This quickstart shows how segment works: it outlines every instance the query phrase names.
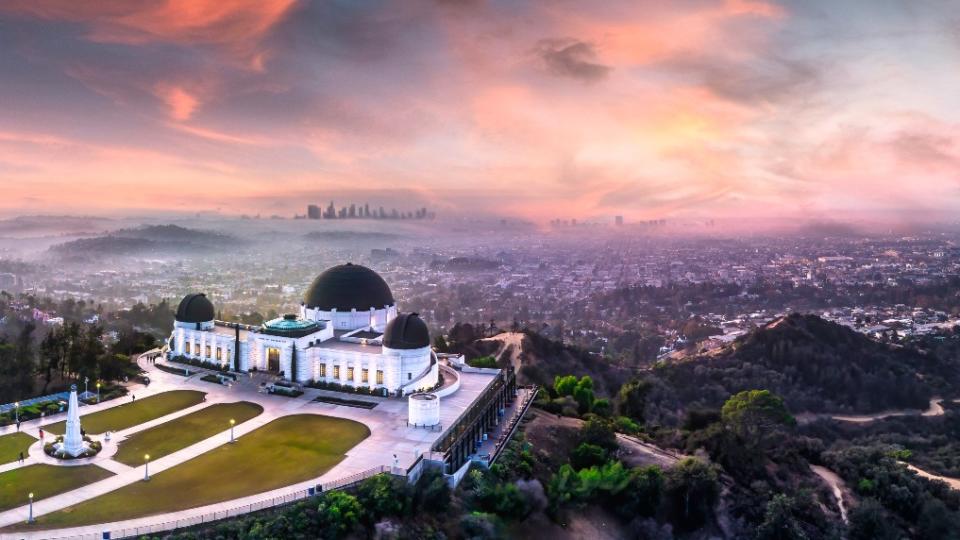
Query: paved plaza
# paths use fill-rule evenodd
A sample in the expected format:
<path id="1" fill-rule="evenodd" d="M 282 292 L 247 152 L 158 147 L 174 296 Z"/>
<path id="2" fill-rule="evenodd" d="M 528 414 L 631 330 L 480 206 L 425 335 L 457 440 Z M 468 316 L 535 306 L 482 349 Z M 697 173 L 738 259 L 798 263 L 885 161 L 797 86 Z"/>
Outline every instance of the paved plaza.
<path id="1" fill-rule="evenodd" d="M 303 396 L 293 398 L 263 393 L 261 384 L 273 379 L 263 373 L 243 376 L 229 387 L 199 380 L 207 371 L 190 368 L 193 373 L 189 378 L 158 370 L 153 363 L 141 358 L 138 363 L 151 379 L 149 386 L 132 385 L 129 390 L 139 399 L 171 390 L 199 390 L 207 393 L 205 401 L 170 414 L 111 434 L 111 441 L 103 440 L 103 449 L 97 456 L 63 462 L 46 455 L 39 440 L 31 446 L 24 463 L 14 462 L 0 465 L 0 472 L 42 463 L 66 467 L 94 464 L 115 474 L 110 477 L 78 489 L 33 502 L 34 517 L 60 510 L 143 479 L 143 467 L 130 467 L 114 460 L 118 445 L 131 435 L 219 403 L 250 401 L 263 406 L 263 413 L 235 427 L 235 436 L 239 438 L 279 417 L 296 414 L 317 414 L 354 420 L 367 426 L 372 434 L 349 450 L 343 460 L 319 478 L 267 492 L 173 513 L 85 527 L 0 535 L 3 539 L 97 537 L 104 531 L 146 526 L 223 511 L 300 492 L 318 484 L 337 480 L 381 466 L 408 468 L 422 455 L 429 455 L 431 445 L 476 399 L 495 376 L 476 373 L 460 373 L 460 389 L 441 401 L 441 429 L 412 428 L 407 425 L 407 399 L 364 397 L 357 398 L 379 403 L 374 409 L 368 409 L 315 402 L 314 398 L 321 394 L 342 397 L 352 396 L 305 387 Z M 229 442 L 230 430 L 226 425 L 224 432 L 150 462 L 151 476 L 176 466 Z M 0 513 L 0 528 L 26 522 L 28 516 L 27 495 L 32 486 L 23 486 L 25 505 Z M 22 423 L 21 430 L 38 439 L 40 426 L 62 420 L 61 415 Z M 80 408 L 82 416 L 129 402 L 130 396 Z M 15 426 L 0 427 L 0 435 L 16 432 Z"/>

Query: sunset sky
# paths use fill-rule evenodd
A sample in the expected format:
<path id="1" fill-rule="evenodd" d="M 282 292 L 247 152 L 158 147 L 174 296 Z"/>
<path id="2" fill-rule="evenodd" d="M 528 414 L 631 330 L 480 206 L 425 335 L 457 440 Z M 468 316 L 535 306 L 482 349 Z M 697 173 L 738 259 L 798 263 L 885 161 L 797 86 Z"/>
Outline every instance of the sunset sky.
<path id="1" fill-rule="evenodd" d="M 495 1 L 97 0 L 4 0 L 0 5 L 0 209 L 1 214 L 174 212 L 193 211 L 303 213 L 307 202 L 425 204 L 441 213 L 486 213 L 540 219 L 623 215 L 631 219 L 772 218 L 930 220 L 955 219 L 960 203 L 960 2 L 953 0 L 761 0 Z"/>

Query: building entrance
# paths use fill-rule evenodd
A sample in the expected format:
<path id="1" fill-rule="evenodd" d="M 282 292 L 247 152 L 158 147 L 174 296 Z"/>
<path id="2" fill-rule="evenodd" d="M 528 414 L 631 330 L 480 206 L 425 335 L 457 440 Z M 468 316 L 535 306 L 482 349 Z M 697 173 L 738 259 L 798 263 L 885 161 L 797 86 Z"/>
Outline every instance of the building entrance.
<path id="1" fill-rule="evenodd" d="M 273 372 L 280 372 L 280 349 L 276 348 L 267 348 L 267 370 Z"/>

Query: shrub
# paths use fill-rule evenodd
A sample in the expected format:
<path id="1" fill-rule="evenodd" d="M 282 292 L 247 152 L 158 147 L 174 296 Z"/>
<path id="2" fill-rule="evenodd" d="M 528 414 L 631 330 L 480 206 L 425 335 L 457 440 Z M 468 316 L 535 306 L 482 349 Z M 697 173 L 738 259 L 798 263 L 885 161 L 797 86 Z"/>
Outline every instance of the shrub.
<path id="1" fill-rule="evenodd" d="M 498 368 L 498 366 L 495 357 L 487 355 L 472 359 L 467 360 L 466 363 L 470 366 L 476 368 L 490 368 L 494 369 Z"/>
<path id="2" fill-rule="evenodd" d="M 586 421 L 583 425 L 579 433 L 579 443 L 587 443 L 598 446 L 608 451 L 615 451 L 618 447 L 615 432 L 610 421 L 598 417 L 594 417 Z"/>
<path id="3" fill-rule="evenodd" d="M 408 485 L 405 481 L 396 479 L 390 475 L 379 474 L 363 481 L 357 489 L 358 499 L 367 512 L 369 519 L 374 522 L 386 517 L 401 516 L 409 505 Z"/>
<path id="4" fill-rule="evenodd" d="M 327 527 L 327 536 L 334 539 L 344 537 L 355 528 L 363 516 L 363 508 L 357 498 L 342 491 L 334 491 L 324 494 L 318 507 L 319 518 Z"/>
<path id="5" fill-rule="evenodd" d="M 573 468 L 577 470 L 602 465 L 608 460 L 608 453 L 603 447 L 588 443 L 582 443 L 570 453 L 570 463 Z"/>

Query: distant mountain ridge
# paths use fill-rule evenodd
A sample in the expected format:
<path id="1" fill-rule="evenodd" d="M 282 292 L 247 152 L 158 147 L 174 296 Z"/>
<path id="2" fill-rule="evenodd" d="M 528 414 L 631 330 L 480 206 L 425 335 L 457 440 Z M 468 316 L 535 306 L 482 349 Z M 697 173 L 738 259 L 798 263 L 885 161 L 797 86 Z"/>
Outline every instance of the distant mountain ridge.
<path id="1" fill-rule="evenodd" d="M 96 255 L 110 255 L 167 254 L 193 252 L 200 250 L 221 249 L 240 242 L 237 238 L 216 232 L 191 229 L 172 224 L 170 225 L 152 225 L 129 229 L 121 229 L 105 235 L 80 239 L 52 246 L 49 251 L 62 256 L 86 257 Z"/>

